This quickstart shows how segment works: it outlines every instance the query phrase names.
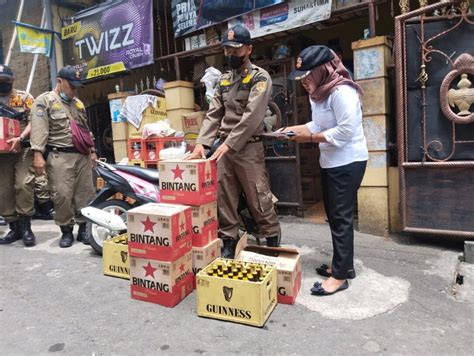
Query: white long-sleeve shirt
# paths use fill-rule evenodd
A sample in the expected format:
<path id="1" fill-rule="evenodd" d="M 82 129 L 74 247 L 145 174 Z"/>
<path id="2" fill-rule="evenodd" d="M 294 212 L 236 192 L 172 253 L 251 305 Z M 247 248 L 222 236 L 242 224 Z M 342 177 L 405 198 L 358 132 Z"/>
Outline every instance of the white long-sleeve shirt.
<path id="1" fill-rule="evenodd" d="M 317 133 L 322 132 L 327 142 L 319 144 L 320 152 L 320 162 L 321 168 L 331 168 L 343 166 L 358 161 L 366 161 L 369 157 L 365 138 L 362 125 L 362 113 L 360 100 L 357 91 L 352 87 L 348 85 L 343 85 L 336 88 L 325 101 L 316 103 L 310 97 L 310 101 L 312 112 L 312 121 L 306 124 L 309 130 L 313 133 Z"/>

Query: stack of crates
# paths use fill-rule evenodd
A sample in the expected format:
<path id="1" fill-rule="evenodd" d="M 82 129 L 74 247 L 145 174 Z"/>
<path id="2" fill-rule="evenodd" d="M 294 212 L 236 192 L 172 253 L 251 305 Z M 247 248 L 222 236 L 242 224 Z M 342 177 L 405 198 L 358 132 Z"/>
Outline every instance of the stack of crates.
<path id="1" fill-rule="evenodd" d="M 131 298 L 143 301 L 159 304 L 168 307 L 173 307 L 193 291 L 192 257 L 191 246 L 191 231 L 192 227 L 191 220 L 192 211 L 190 207 L 174 204 L 149 203 L 127 211 L 128 245 L 128 251 L 130 258 L 130 270 Z"/>
<path id="2" fill-rule="evenodd" d="M 165 137 L 161 138 L 150 138 L 146 139 L 136 138 L 128 138 L 127 148 L 129 165 L 132 165 L 141 167 L 157 169 L 158 167 L 159 152 L 163 149 L 180 145 L 183 141 L 185 137 Z"/>
<path id="3" fill-rule="evenodd" d="M 164 203 L 183 204 L 190 206 L 192 210 L 192 240 L 193 272 L 194 288 L 195 286 L 195 277 L 199 271 L 205 267 L 215 259 L 220 257 L 220 239 L 218 239 L 217 208 L 217 170 L 216 161 L 201 160 L 188 161 L 178 160 L 170 160 L 160 161 L 159 165 L 160 177 L 160 201 Z"/>

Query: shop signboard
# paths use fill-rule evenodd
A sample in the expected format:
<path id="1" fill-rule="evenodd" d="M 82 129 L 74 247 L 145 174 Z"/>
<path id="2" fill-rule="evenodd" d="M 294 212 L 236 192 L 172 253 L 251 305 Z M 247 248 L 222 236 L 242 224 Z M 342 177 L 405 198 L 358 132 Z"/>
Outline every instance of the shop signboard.
<path id="1" fill-rule="evenodd" d="M 81 74 L 82 79 L 90 79 L 152 64 L 154 60 L 153 45 L 153 0 L 119 0 L 112 3 L 108 2 L 79 13 L 73 17 L 73 22 L 62 28 L 61 35 L 63 42 L 63 54 L 65 64 L 74 66 Z"/>
<path id="2" fill-rule="evenodd" d="M 284 2 L 284 0 L 245 0 L 241 1 L 229 0 L 172 0 L 172 14 L 175 37 L 179 37 L 195 31 L 246 13 L 254 10 L 263 8 Z"/>
<path id="3" fill-rule="evenodd" d="M 250 31 L 252 38 L 260 37 L 265 35 L 295 28 L 325 20 L 330 18 L 331 12 L 332 0 L 290 0 L 290 1 L 266 8 L 253 11 L 230 20 L 228 24 L 231 27 L 240 24 L 245 25 Z"/>

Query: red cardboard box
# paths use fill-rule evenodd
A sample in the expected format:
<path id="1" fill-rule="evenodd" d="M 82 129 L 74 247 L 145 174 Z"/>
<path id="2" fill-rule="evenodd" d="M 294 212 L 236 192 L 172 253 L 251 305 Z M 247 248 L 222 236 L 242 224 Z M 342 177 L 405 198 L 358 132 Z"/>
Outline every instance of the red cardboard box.
<path id="1" fill-rule="evenodd" d="M 213 240 L 218 238 L 217 206 L 217 201 L 212 202 L 198 206 L 192 206 L 192 247 L 203 247 L 209 244 Z"/>
<path id="2" fill-rule="evenodd" d="M 149 203 L 127 211 L 127 223 L 129 238 L 128 247 L 130 256 L 157 260 L 162 261 L 174 261 L 187 253 L 191 251 L 192 239 L 191 208 L 186 206 L 180 205 L 153 203 Z"/>
<path id="3" fill-rule="evenodd" d="M 209 160 L 199 159 L 190 161 L 178 160 L 172 160 L 160 161 L 159 167 L 160 177 L 160 193 L 161 201 L 167 203 L 192 205 L 197 206 L 217 200 L 217 168 L 215 160 Z"/>
<path id="4" fill-rule="evenodd" d="M 6 142 L 11 138 L 20 137 L 20 122 L 17 120 L 4 117 L 0 117 L 0 152 L 8 153 L 10 151 L 11 145 Z"/>
<path id="5" fill-rule="evenodd" d="M 143 301 L 159 304 L 168 307 L 174 307 L 188 295 L 193 291 L 192 257 L 191 252 L 189 252 L 174 262 L 167 262 L 131 257 L 130 264 L 131 298 Z"/>
<path id="6" fill-rule="evenodd" d="M 192 247 L 192 261 L 193 265 L 192 269 L 193 275 L 193 288 L 196 289 L 196 274 L 208 265 L 217 258 L 221 256 L 221 239 L 215 239 L 205 246 L 201 247 Z"/>

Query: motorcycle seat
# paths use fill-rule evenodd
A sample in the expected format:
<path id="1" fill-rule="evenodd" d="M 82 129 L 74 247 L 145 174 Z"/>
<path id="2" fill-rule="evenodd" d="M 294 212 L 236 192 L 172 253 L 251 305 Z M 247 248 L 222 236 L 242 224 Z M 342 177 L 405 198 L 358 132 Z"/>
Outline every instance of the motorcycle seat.
<path id="1" fill-rule="evenodd" d="M 133 166 L 117 165 L 111 165 L 116 169 L 135 176 L 143 179 L 147 181 L 155 184 L 159 182 L 159 174 L 158 170 L 154 169 L 150 169 Z"/>

